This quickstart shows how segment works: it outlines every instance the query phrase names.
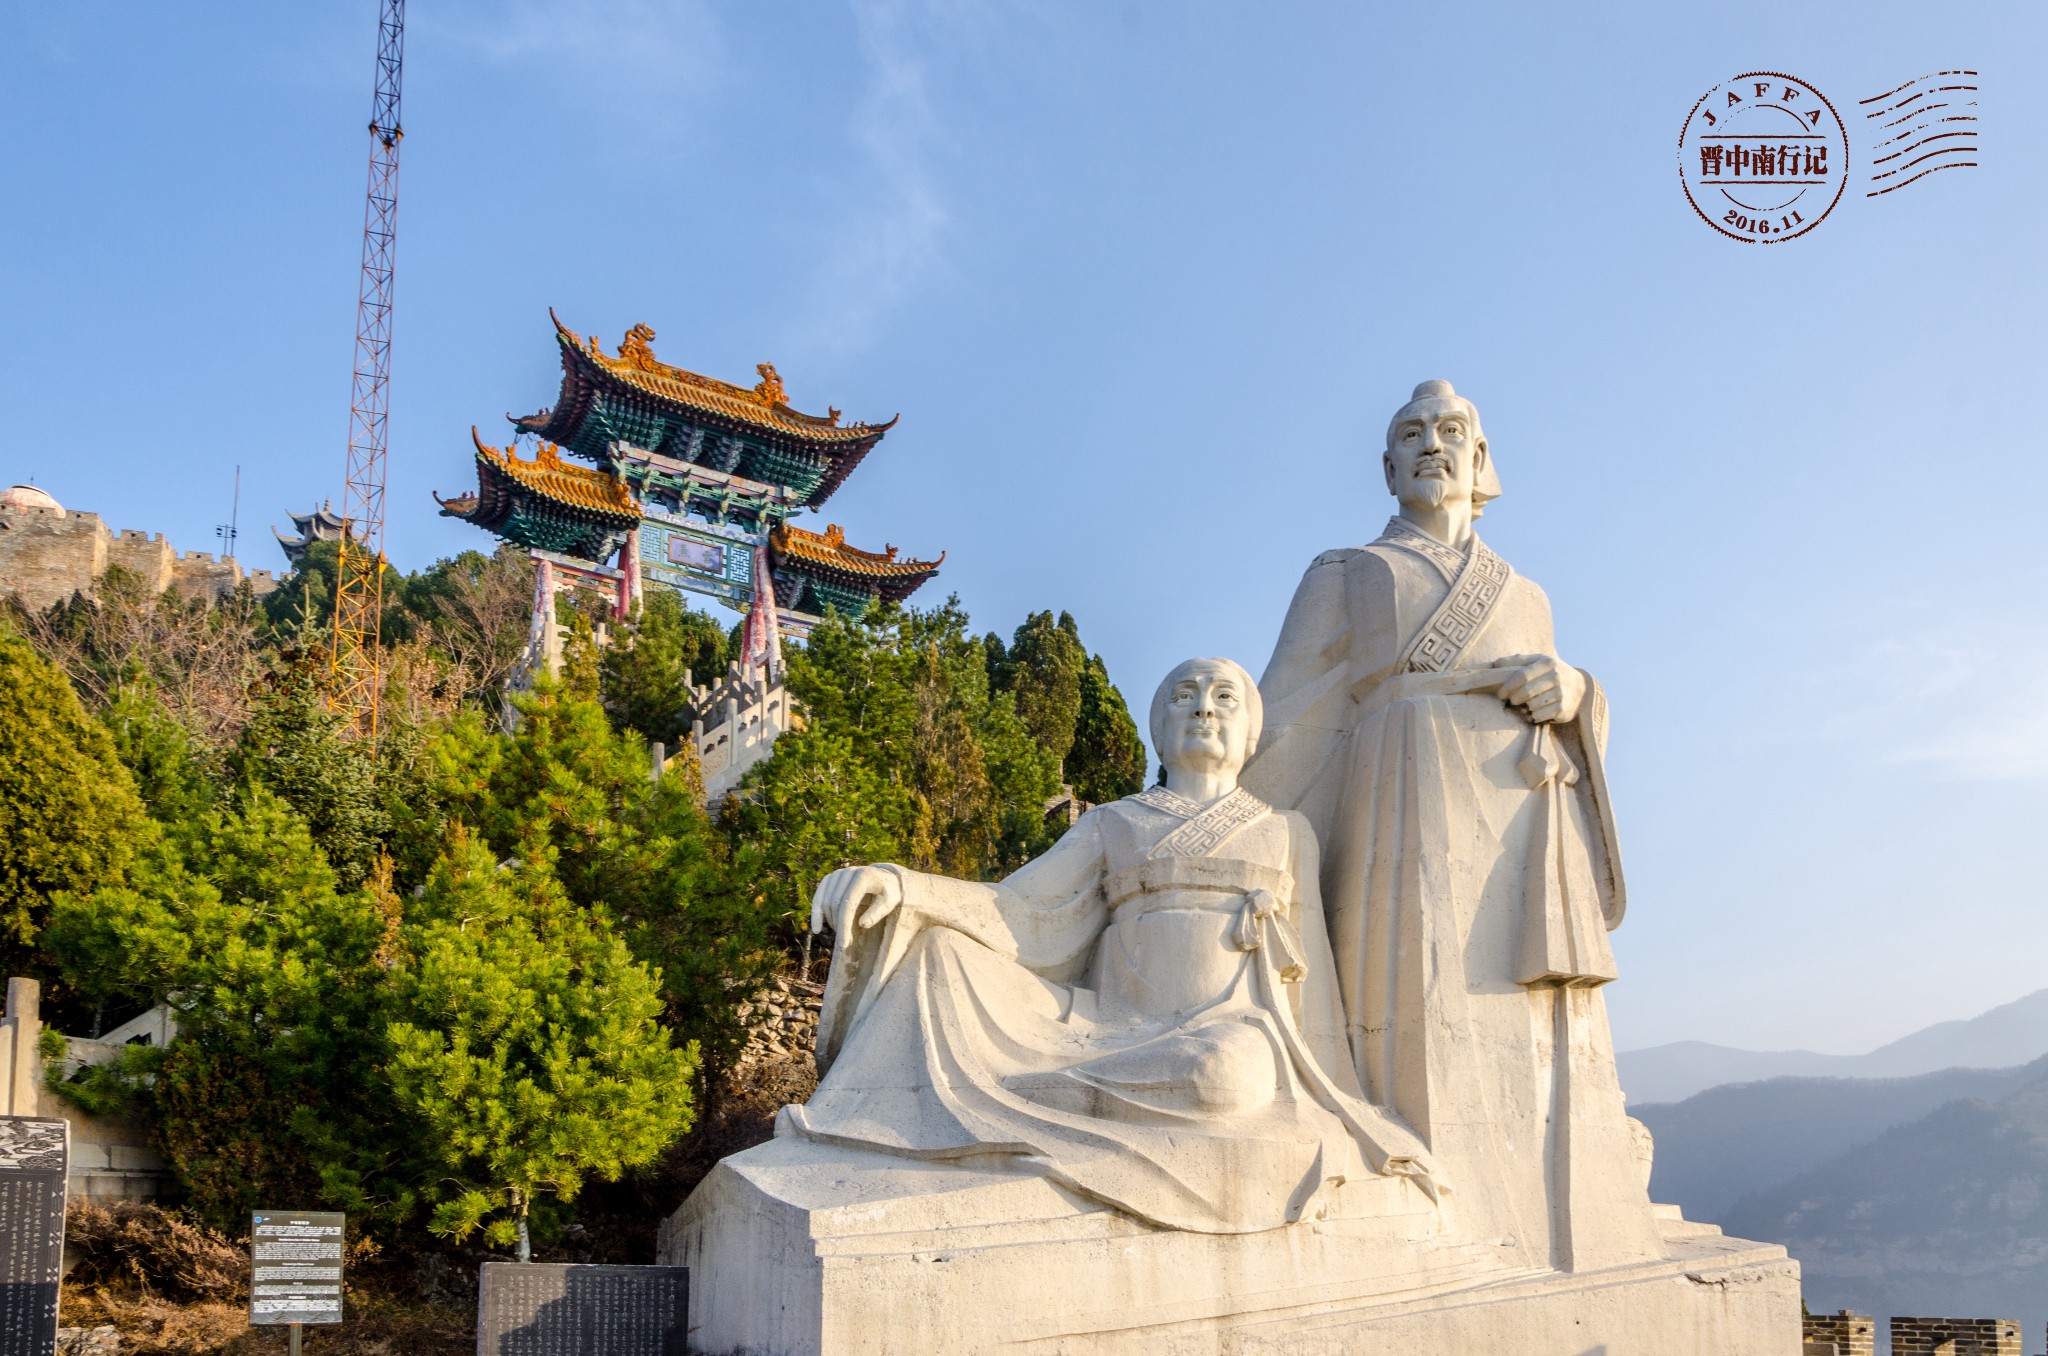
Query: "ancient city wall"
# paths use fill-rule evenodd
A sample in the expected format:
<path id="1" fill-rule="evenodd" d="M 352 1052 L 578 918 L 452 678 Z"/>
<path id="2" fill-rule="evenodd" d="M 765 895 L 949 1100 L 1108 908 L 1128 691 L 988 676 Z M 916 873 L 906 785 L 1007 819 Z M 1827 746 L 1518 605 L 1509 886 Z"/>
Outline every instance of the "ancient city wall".
<path id="1" fill-rule="evenodd" d="M 225 596 L 246 578 L 259 596 L 273 590 L 279 581 L 269 569 L 244 571 L 236 560 L 196 551 L 178 554 L 163 535 L 134 530 L 110 531 L 98 514 L 0 503 L 0 595 L 14 595 L 32 610 L 41 610 L 81 592 L 90 596 L 104 572 L 117 566 L 139 577 L 153 594 L 175 587 L 189 596 Z"/>
<path id="2" fill-rule="evenodd" d="M 1876 1323 L 1873 1317 L 1846 1310 L 1831 1314 L 1806 1314 L 1803 1321 L 1804 1356 L 1874 1356 Z"/>
<path id="3" fill-rule="evenodd" d="M 152 593 L 159 593 L 170 585 L 175 554 L 163 535 L 123 529 L 110 539 L 105 553 L 108 566 L 120 568 L 138 577 Z"/>
<path id="4" fill-rule="evenodd" d="M 2020 1324 L 2016 1320 L 1894 1316 L 1890 1320 L 1891 1350 L 1894 1356 L 2023 1356 Z"/>
<path id="5" fill-rule="evenodd" d="M 40 609 L 69 597 L 81 585 L 86 588 L 107 568 L 110 535 L 97 515 L 80 513 L 63 514 L 57 509 L 0 506 L 0 592 L 17 595 L 30 609 Z"/>

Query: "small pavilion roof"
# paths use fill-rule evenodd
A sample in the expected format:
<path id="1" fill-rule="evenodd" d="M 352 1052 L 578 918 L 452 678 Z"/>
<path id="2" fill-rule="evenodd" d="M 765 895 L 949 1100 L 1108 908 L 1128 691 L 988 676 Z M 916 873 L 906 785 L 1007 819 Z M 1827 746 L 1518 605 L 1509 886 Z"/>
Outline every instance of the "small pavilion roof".
<path id="1" fill-rule="evenodd" d="M 541 442 L 532 461 L 520 459 L 513 447 L 497 448 L 483 443 L 477 430 L 472 430 L 479 484 L 478 491 L 445 499 L 434 494 L 445 515 L 465 518 L 491 531 L 517 509 L 521 491 L 547 501 L 577 517 L 612 526 L 632 527 L 640 521 L 640 506 L 622 482 L 603 472 L 564 461 L 555 445 Z"/>
<path id="2" fill-rule="evenodd" d="M 331 501 L 322 503 L 320 508 L 308 513 L 288 513 L 298 535 L 288 537 L 272 526 L 270 530 L 290 562 L 296 565 L 308 546 L 317 541 L 337 540 L 344 534 L 345 520 L 331 510 Z"/>
<path id="3" fill-rule="evenodd" d="M 842 527 L 831 524 L 822 534 L 784 523 L 774 528 L 768 541 L 772 563 L 800 573 L 810 573 L 856 586 L 877 589 L 881 596 L 892 602 L 900 602 L 936 574 L 945 557 L 945 552 L 935 561 L 901 557 L 893 544 L 879 554 L 847 545 Z"/>

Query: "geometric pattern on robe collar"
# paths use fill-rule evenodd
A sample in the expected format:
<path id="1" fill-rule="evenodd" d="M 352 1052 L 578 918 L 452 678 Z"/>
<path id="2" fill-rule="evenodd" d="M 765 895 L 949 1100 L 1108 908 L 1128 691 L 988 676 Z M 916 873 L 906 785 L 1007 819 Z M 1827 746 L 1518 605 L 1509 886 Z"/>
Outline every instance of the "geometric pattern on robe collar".
<path id="1" fill-rule="evenodd" d="M 1438 569 L 1447 584 L 1453 582 L 1467 560 L 1469 552 L 1462 552 L 1397 516 L 1390 519 L 1377 544 L 1386 544 L 1403 548 L 1425 559 Z M 1475 531 L 1469 535 L 1473 544 L 1478 541 Z"/>
<path id="2" fill-rule="evenodd" d="M 1378 543 L 1400 548 L 1431 562 L 1451 589 L 1408 646 L 1400 666 L 1403 671 L 1441 673 L 1457 668 L 1466 650 L 1484 628 L 1503 596 L 1514 571 L 1472 532 L 1466 551 L 1461 553 L 1399 517 L 1391 519 Z"/>
<path id="3" fill-rule="evenodd" d="M 1206 856 L 1244 825 L 1268 812 L 1271 807 L 1243 787 L 1238 787 L 1205 808 L 1161 785 L 1152 786 L 1130 798 L 1185 821 L 1162 839 L 1147 854 L 1149 858 Z"/>

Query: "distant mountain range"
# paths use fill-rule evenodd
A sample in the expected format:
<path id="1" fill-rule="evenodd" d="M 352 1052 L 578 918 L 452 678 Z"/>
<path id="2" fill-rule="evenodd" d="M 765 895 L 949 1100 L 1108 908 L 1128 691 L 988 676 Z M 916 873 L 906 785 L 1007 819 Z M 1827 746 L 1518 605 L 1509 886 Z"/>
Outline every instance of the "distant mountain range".
<path id="1" fill-rule="evenodd" d="M 1938 1023 L 1860 1056 L 1829 1055 L 1806 1051 L 1754 1052 L 1700 1042 L 1680 1042 L 1619 1054 L 1620 1081 L 1633 1109 L 1650 1104 L 1681 1101 L 1714 1086 L 1784 1077 L 1898 1078 L 1952 1068 L 2007 1068 L 2028 1063 L 2048 1053 L 2048 988 L 1969 1019 Z"/>
<path id="2" fill-rule="evenodd" d="M 1656 1142 L 1651 1195 L 1737 1236 L 1784 1243 L 1802 1264 L 1805 1301 L 1816 1312 L 1852 1307 L 1885 1319 L 1903 1313 L 2020 1319 L 2031 1351 L 2048 1317 L 2048 990 L 1965 1021 L 1940 1024 L 1860 1057 L 1825 1056 L 1804 1052 L 1758 1054 L 1689 1042 L 1620 1056 L 1632 1112 L 1648 1126 Z M 1685 1089 L 1724 1072 L 1736 1080 L 1663 1103 L 1651 1100 L 1650 1090 Z M 1772 1070 L 1816 1070 L 1847 1076 L 1770 1076 Z"/>
<path id="3" fill-rule="evenodd" d="M 2020 1319 L 2027 1351 L 2036 1351 L 2048 1314 L 2048 1061 L 2029 1066 L 2035 1076 L 1997 1101 L 1959 1100 L 1882 1134 L 1808 1171 L 1737 1202 L 1719 1222 L 1737 1236 L 1784 1243 L 1801 1263 L 1805 1299 L 1814 1312 L 1851 1308 L 1883 1318 L 1903 1314 Z"/>
<path id="4" fill-rule="evenodd" d="M 2013 1070 L 1954 1069 L 1902 1079 L 1784 1078 L 1713 1088 L 1680 1103 L 1629 1108 L 1651 1130 L 1655 1145 L 1651 1195 L 1657 1200 L 1682 1206 L 1688 1218 L 1719 1223 L 1741 1197 L 1783 1184 L 1892 1129 L 1916 1121 L 1946 1104 L 1967 1099 L 1999 1101 L 2036 1077 L 2048 1077 L 2048 1058 Z"/>

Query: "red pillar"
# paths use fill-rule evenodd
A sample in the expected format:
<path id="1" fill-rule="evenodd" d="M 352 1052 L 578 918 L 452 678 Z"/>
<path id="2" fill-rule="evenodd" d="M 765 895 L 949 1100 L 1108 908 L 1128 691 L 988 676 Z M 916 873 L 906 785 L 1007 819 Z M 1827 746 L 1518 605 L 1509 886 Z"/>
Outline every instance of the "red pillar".
<path id="1" fill-rule="evenodd" d="M 637 526 L 628 532 L 626 540 L 620 551 L 619 564 L 621 575 L 616 615 L 622 620 L 629 618 L 642 596 L 642 584 L 639 560 L 639 530 Z"/>

